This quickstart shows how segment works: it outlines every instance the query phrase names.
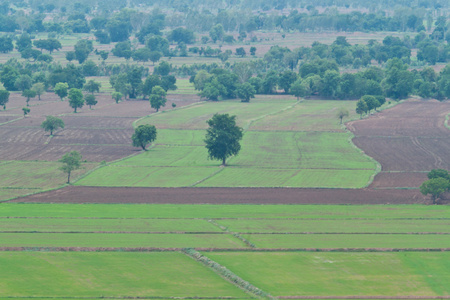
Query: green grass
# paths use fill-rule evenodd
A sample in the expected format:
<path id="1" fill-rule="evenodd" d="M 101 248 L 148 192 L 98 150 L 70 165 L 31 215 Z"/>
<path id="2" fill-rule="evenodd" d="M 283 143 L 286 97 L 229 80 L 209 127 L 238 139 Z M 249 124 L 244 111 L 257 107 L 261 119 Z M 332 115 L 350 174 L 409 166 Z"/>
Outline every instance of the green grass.
<path id="1" fill-rule="evenodd" d="M 190 129 L 207 129 L 206 121 L 210 119 L 215 113 L 226 113 L 237 116 L 237 122 L 239 126 L 243 126 L 248 125 L 251 121 L 286 108 L 292 105 L 296 102 L 294 98 L 288 98 L 276 99 L 272 96 L 259 96 L 250 103 L 243 103 L 238 100 L 231 100 L 215 102 L 204 102 L 177 110 L 149 116 L 140 120 L 136 125 L 147 124 L 155 125 L 159 129 L 181 129 L 185 130 Z"/>
<path id="2" fill-rule="evenodd" d="M 275 296 L 325 296 L 329 297 L 338 296 L 391 296 L 420 296 L 429 297 L 445 295 L 450 295 L 450 288 L 448 284 L 450 280 L 450 253 L 308 253 L 206 253 L 208 257 L 223 265 L 245 280 L 250 280 L 254 285 Z"/>
<path id="3" fill-rule="evenodd" d="M 216 221 L 218 224 L 228 228 L 231 232 L 253 233 L 251 232 L 264 233 L 284 233 L 282 232 L 312 233 L 393 233 L 450 233 L 450 220 L 428 220 L 414 219 L 398 220 L 380 219 L 360 220 L 356 219 L 348 220 L 305 220 L 259 219 L 237 219 L 229 220 L 225 219 Z"/>
<path id="4" fill-rule="evenodd" d="M 67 180 L 67 174 L 59 170 L 62 164 L 58 162 L 36 161 L 7 161 L 2 163 L 0 169 L 0 200 L 6 200 L 11 198 L 38 192 L 43 190 L 56 188 L 65 184 Z M 74 181 L 88 171 L 96 167 L 99 164 L 93 163 L 82 163 L 82 169 L 74 171 L 71 175 L 71 179 Z"/>
<path id="5" fill-rule="evenodd" d="M 85 219 L 81 218 L 77 219 L 63 218 L 57 219 L 35 218 L 7 218 L 5 219 L 0 219 L 0 231 L 28 231 L 51 232 L 218 232 L 222 231 L 218 227 L 213 225 L 205 220 L 195 219 Z"/>
<path id="6" fill-rule="evenodd" d="M 59 253 L 1 252 L 0 257 L 0 276 L 1 282 L 0 297 L 136 297 L 194 297 L 200 295 L 206 297 L 247 297 L 243 291 L 224 280 L 211 270 L 197 263 L 189 257 L 177 252 L 166 253 Z"/>
<path id="7" fill-rule="evenodd" d="M 95 247 L 134 248 L 145 247 L 168 248 L 245 248 L 246 246 L 241 241 L 229 234 L 130 234 L 82 233 L 0 233 L 0 247 Z"/>
<path id="8" fill-rule="evenodd" d="M 395 234 L 391 235 L 387 234 L 297 234 L 245 234 L 244 237 L 253 243 L 259 248 L 280 248 L 284 249 L 291 248 L 450 248 L 450 239 L 448 235 L 443 235 L 399 234 Z"/>
<path id="9" fill-rule="evenodd" d="M 196 218 L 247 218 L 254 219 L 258 218 L 279 219 L 293 218 L 301 220 L 306 219 L 329 219 L 343 220 L 351 218 L 378 219 L 444 219 L 448 221 L 450 217 L 450 206 L 395 205 L 276 205 L 218 205 L 213 204 L 191 205 L 163 204 L 63 204 L 55 203 L 51 204 L 37 203 L 0 203 L 0 217 L 53 217 L 76 218 Z"/>
<path id="10" fill-rule="evenodd" d="M 176 84 L 177 88 L 177 89 L 172 91 L 168 91 L 168 94 L 171 95 L 195 95 L 199 93 L 199 91 L 195 90 L 194 86 L 193 84 L 189 82 L 189 78 L 177 78 Z"/>

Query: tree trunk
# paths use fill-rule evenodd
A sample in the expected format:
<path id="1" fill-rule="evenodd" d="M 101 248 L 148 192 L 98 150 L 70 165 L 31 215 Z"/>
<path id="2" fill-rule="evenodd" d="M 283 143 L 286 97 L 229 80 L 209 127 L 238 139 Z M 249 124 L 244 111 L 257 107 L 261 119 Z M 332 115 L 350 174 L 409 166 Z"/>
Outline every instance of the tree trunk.
<path id="1" fill-rule="evenodd" d="M 68 178 L 67 183 L 70 184 L 70 177 L 71 173 L 69 170 L 68 174 Z"/>
<path id="2" fill-rule="evenodd" d="M 52 137 L 53 133 L 53 132 L 52 129 L 50 134 Z"/>
<path id="3" fill-rule="evenodd" d="M 223 158 L 222 161 L 222 165 L 225 166 L 226 166 L 226 158 Z"/>

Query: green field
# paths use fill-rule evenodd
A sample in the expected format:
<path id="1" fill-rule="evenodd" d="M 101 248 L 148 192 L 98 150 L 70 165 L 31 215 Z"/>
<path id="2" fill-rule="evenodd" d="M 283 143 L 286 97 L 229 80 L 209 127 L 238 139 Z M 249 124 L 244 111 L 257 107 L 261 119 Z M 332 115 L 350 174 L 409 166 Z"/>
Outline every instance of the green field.
<path id="1" fill-rule="evenodd" d="M 243 279 L 248 280 L 263 290 L 275 296 L 325 296 L 329 297 L 338 296 L 344 297 L 359 296 L 421 296 L 426 297 L 450 295 L 449 283 L 450 279 L 450 253 L 307 253 L 261 253 L 205 253 L 208 257 L 225 266 Z"/>
<path id="2" fill-rule="evenodd" d="M 189 257 L 175 252 L 165 253 L 65 253 L 0 252 L 0 297 L 93 297 L 97 298 L 110 297 L 194 297 L 200 295 L 207 297 L 247 297 L 244 292 L 221 278 L 211 270 L 197 263 Z"/>
<path id="3" fill-rule="evenodd" d="M 344 130 L 335 115 L 337 109 L 342 106 L 352 111 L 353 101 L 311 101 L 297 102 L 290 97 L 281 97 L 261 96 L 249 103 L 242 103 L 238 101 L 204 102 L 167 112 L 151 115 L 138 121 L 135 125 L 152 124 L 158 128 L 158 137 L 153 146 L 146 152 L 104 167 L 77 182 L 76 185 L 95 186 L 164 187 L 278 187 L 361 188 L 366 186 L 374 175 L 377 167 L 375 162 L 365 155 L 350 142 L 351 135 Z M 238 123 L 246 129 L 241 145 L 242 149 L 238 156 L 228 159 L 228 167 L 219 169 L 220 162 L 207 159 L 207 151 L 203 142 L 207 120 L 215 113 L 237 114 Z"/>
<path id="4" fill-rule="evenodd" d="M 416 234 L 253 234 L 245 234 L 242 236 L 252 243 L 258 248 L 280 248 L 285 249 L 294 248 L 292 249 L 301 248 L 450 248 L 450 239 L 449 235 L 433 234 L 428 235 Z"/>
<path id="5" fill-rule="evenodd" d="M 35 161 L 3 161 L 0 170 L 0 201 L 20 196 L 39 192 L 44 190 L 56 188 L 65 184 L 67 180 L 67 175 L 59 170 L 61 163 L 57 162 Z M 95 163 L 84 163 L 82 169 L 74 171 L 71 175 L 72 180 L 75 180 L 88 171 L 99 165 Z"/>

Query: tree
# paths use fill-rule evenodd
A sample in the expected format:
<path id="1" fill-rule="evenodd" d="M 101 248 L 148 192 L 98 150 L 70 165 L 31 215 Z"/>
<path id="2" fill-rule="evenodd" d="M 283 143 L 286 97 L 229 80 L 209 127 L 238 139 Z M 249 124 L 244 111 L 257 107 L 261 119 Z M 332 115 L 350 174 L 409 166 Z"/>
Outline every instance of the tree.
<path id="1" fill-rule="evenodd" d="M 115 101 L 118 104 L 121 99 L 123 98 L 123 94 L 119 92 L 113 92 L 111 96 L 112 96 L 112 97 Z"/>
<path id="2" fill-rule="evenodd" d="M 60 82 L 56 84 L 54 90 L 55 94 L 57 94 L 60 98 L 62 102 L 65 96 L 66 97 L 68 94 L 68 84 L 63 82 Z"/>
<path id="3" fill-rule="evenodd" d="M 11 37 L 4 36 L 2 37 L 0 37 L 0 52 L 3 53 L 7 53 L 11 51 L 13 51 L 14 48 Z"/>
<path id="4" fill-rule="evenodd" d="M 304 97 L 306 94 L 306 90 L 304 85 L 302 84 L 301 79 L 297 79 L 290 87 L 290 93 L 296 97 L 298 102 L 300 97 Z"/>
<path id="5" fill-rule="evenodd" d="M 157 113 L 158 112 L 160 108 L 165 106 L 166 102 L 166 91 L 160 86 L 156 86 L 152 88 L 152 91 L 149 97 L 149 100 L 152 108 L 156 109 Z"/>
<path id="6" fill-rule="evenodd" d="M 90 40 L 87 40 L 83 39 L 78 41 L 77 42 L 74 47 L 75 52 L 75 56 L 76 58 L 79 62 L 81 64 L 87 59 L 89 55 L 93 50 L 93 42 Z"/>
<path id="7" fill-rule="evenodd" d="M 422 183 L 421 187 L 420 185 L 420 190 L 423 195 L 427 195 L 430 194 L 434 205 L 435 203 L 436 205 L 436 200 L 439 199 L 442 194 L 450 188 L 450 184 L 449 180 L 441 177 L 437 177 L 437 178 L 430 179 Z"/>
<path id="8" fill-rule="evenodd" d="M 150 58 L 152 53 L 148 48 L 143 48 L 136 50 L 132 55 L 133 60 L 136 61 L 146 62 L 151 59 Z"/>
<path id="9" fill-rule="evenodd" d="M 180 27 L 171 31 L 168 35 L 168 39 L 169 41 L 173 41 L 177 43 L 181 43 L 182 42 L 186 44 L 191 44 L 195 42 L 195 38 L 194 34 L 191 30 Z"/>
<path id="10" fill-rule="evenodd" d="M 209 33 L 211 39 L 215 44 L 217 40 L 222 40 L 224 35 L 224 29 L 222 25 L 223 24 L 216 24 L 216 25 L 212 27 Z"/>
<path id="11" fill-rule="evenodd" d="M 247 82 L 237 86 L 236 92 L 238 97 L 240 98 L 242 102 L 249 102 L 251 98 L 254 98 L 256 92 L 254 88 L 250 83 Z"/>
<path id="12" fill-rule="evenodd" d="M 370 111 L 373 109 L 377 109 L 376 108 L 380 107 L 380 103 L 379 102 L 376 98 L 376 97 L 369 95 L 365 95 L 360 99 L 363 100 L 367 105 L 367 109 L 370 115 Z"/>
<path id="13" fill-rule="evenodd" d="M 36 97 L 36 92 L 33 90 L 27 89 L 22 92 L 22 96 L 27 98 L 26 102 L 27 104 L 28 107 L 29 105 L 30 98 L 32 98 Z"/>
<path id="14" fill-rule="evenodd" d="M 240 48 L 236 48 L 235 53 L 237 56 L 244 57 L 246 54 L 246 52 L 244 48 L 242 47 L 238 47 Z"/>
<path id="15" fill-rule="evenodd" d="M 445 179 L 450 180 L 450 175 L 448 171 L 444 169 L 432 169 L 427 175 L 428 179 L 440 178 L 444 178 Z"/>
<path id="16" fill-rule="evenodd" d="M 78 112 L 77 111 L 77 108 L 82 108 L 84 104 L 84 101 L 82 91 L 79 89 L 74 88 L 70 89 L 68 97 L 69 99 L 69 104 L 73 109 L 74 107 L 74 113 Z"/>
<path id="17" fill-rule="evenodd" d="M 14 84 L 14 85 L 17 90 L 23 91 L 31 88 L 32 86 L 32 78 L 28 75 L 20 75 L 16 80 Z"/>
<path id="18" fill-rule="evenodd" d="M 155 140 L 157 136 L 157 132 L 155 126 L 146 124 L 148 125 L 142 125 L 138 126 L 135 130 L 135 132 L 132 136 L 132 145 L 135 147 L 140 147 L 145 151 L 146 151 L 146 147 L 147 145 Z"/>
<path id="19" fill-rule="evenodd" d="M 17 69 L 12 66 L 8 65 L 3 65 L 2 71 L 1 71 L 0 75 L 0 79 L 3 84 L 4 88 L 9 91 L 13 91 L 16 90 L 15 86 L 15 82 L 19 76 L 19 73 Z"/>
<path id="20" fill-rule="evenodd" d="M 255 56 L 257 48 L 253 46 L 250 48 L 250 54 L 253 56 Z"/>
<path id="21" fill-rule="evenodd" d="M 91 110 L 91 106 L 95 106 L 98 102 L 93 94 L 87 94 L 89 95 L 85 95 L 85 101 L 86 105 L 88 105 Z"/>
<path id="22" fill-rule="evenodd" d="M 54 131 L 60 128 L 64 128 L 65 125 L 62 119 L 52 116 L 47 116 L 45 121 L 41 124 L 41 128 L 43 128 L 45 132 L 46 132 L 50 131 L 50 135 L 53 135 L 53 131 Z"/>
<path id="23" fill-rule="evenodd" d="M 343 120 L 343 118 L 348 117 L 349 115 L 349 111 L 346 109 L 342 107 L 340 107 L 336 115 L 340 120 L 340 124 L 342 124 Z"/>
<path id="24" fill-rule="evenodd" d="M 149 54 L 149 60 L 152 61 L 152 62 L 154 66 L 155 62 L 159 61 L 161 59 L 162 55 L 162 53 L 158 51 L 151 51 Z"/>
<path id="25" fill-rule="evenodd" d="M 68 174 L 67 184 L 68 183 L 69 185 L 70 181 L 70 176 L 72 171 L 76 170 L 81 168 L 81 162 L 82 156 L 79 152 L 75 151 L 71 151 L 70 153 L 66 153 L 59 161 L 59 162 L 63 163 L 63 166 L 59 169 Z"/>
<path id="26" fill-rule="evenodd" d="M 89 80 L 84 86 L 83 89 L 86 91 L 92 93 L 90 94 L 94 94 L 94 92 L 99 92 L 101 87 L 101 83 L 97 82 L 93 80 Z"/>
<path id="27" fill-rule="evenodd" d="M 45 94 L 45 87 L 44 83 L 40 82 L 34 83 L 31 89 L 36 92 L 37 97 L 38 95 L 38 99 L 40 102 L 41 98 L 41 95 Z"/>
<path id="28" fill-rule="evenodd" d="M 225 166 L 227 158 L 233 155 L 237 155 L 241 148 L 240 144 L 243 134 L 243 129 L 236 125 L 236 116 L 231 116 L 228 114 L 215 114 L 207 123 L 209 126 L 205 138 L 206 147 L 208 151 L 208 158 L 216 160 L 221 160 L 223 166 Z"/>
<path id="29" fill-rule="evenodd" d="M 26 107 L 23 107 L 22 109 L 24 116 L 25 118 L 26 116 L 26 115 L 30 113 L 30 108 Z"/>
<path id="30" fill-rule="evenodd" d="M 3 106 L 4 111 L 6 108 L 6 104 L 9 100 L 9 96 L 10 94 L 7 90 L 1 89 L 0 92 L 0 106 Z"/>
<path id="31" fill-rule="evenodd" d="M 366 102 L 363 100 L 361 99 L 357 102 L 356 107 L 356 113 L 360 115 L 360 118 L 362 118 L 362 114 L 367 112 L 368 110 L 368 108 Z"/>

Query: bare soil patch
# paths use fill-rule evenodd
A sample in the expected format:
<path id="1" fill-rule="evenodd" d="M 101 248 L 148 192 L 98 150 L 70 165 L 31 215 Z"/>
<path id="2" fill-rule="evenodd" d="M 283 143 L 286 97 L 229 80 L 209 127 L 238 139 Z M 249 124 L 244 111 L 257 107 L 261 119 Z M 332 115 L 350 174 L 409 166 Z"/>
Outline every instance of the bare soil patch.
<path id="1" fill-rule="evenodd" d="M 347 127 L 355 134 L 354 144 L 380 163 L 383 171 L 405 172 L 405 175 L 382 173 L 376 176 L 371 187 L 378 188 L 411 187 L 419 187 L 422 181 L 426 180 L 426 176 L 414 172 L 426 172 L 436 168 L 450 169 L 450 130 L 445 127 L 445 116 L 450 113 L 450 102 L 440 102 L 433 100 L 409 100 L 390 109 L 378 113 L 366 119 L 347 123 Z"/>
<path id="2" fill-rule="evenodd" d="M 428 199 L 421 195 L 418 190 L 380 189 L 381 190 L 367 189 L 305 189 L 283 188 L 118 188 L 70 186 L 63 189 L 47 192 L 13 200 L 12 202 L 72 203 L 152 203 L 163 204 L 167 203 L 180 204 L 296 204 L 410 204 L 415 203 L 420 204 L 429 203 Z"/>

